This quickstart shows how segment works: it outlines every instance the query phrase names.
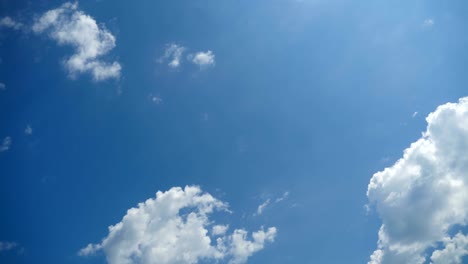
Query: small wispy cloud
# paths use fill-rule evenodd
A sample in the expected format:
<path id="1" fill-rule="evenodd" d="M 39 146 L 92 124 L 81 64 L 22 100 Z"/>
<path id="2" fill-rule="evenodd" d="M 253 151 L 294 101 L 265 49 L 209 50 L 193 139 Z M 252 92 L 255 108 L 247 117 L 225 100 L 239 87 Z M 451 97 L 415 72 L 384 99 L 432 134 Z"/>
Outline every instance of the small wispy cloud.
<path id="1" fill-rule="evenodd" d="M 264 203 L 260 204 L 257 209 L 257 215 L 261 215 L 265 209 L 270 203 L 271 200 L 269 199 L 267 199 Z"/>
<path id="2" fill-rule="evenodd" d="M 183 46 L 173 43 L 167 45 L 163 56 L 160 57 L 157 61 L 162 64 L 163 63 L 167 63 L 168 66 L 174 69 L 178 68 L 182 65 L 183 61 L 183 54 L 189 49 Z M 187 61 L 196 65 L 201 68 L 205 68 L 211 66 L 215 64 L 215 57 L 214 53 L 210 50 L 204 52 L 202 51 L 191 53 L 186 56 Z"/>
<path id="3" fill-rule="evenodd" d="M 416 110 L 412 115 L 413 119 L 414 118 L 418 115 L 418 113 Z"/>
<path id="4" fill-rule="evenodd" d="M 0 145 L 0 152 L 4 152 L 10 149 L 10 148 L 12 144 L 12 138 L 8 136 L 6 137 L 5 137 Z"/>
<path id="5" fill-rule="evenodd" d="M 23 26 L 23 24 L 19 22 L 15 21 L 15 20 L 8 16 L 1 18 L 0 21 L 0 27 L 4 27 L 9 28 L 16 30 L 18 30 L 22 28 Z"/>
<path id="6" fill-rule="evenodd" d="M 2 91 L 6 90 L 6 85 L 5 84 L 0 82 L 0 91 Z"/>
<path id="7" fill-rule="evenodd" d="M 18 247 L 19 245 L 19 244 L 15 242 L 1 241 L 0 242 L 0 252 L 9 251 L 14 249 Z"/>
<path id="8" fill-rule="evenodd" d="M 281 202 L 285 200 L 289 197 L 289 193 L 290 192 L 286 191 L 279 197 L 273 200 L 269 198 L 264 202 L 257 207 L 257 212 L 253 215 L 258 215 L 256 216 L 263 214 L 263 213 L 267 207 L 268 207 Z"/>
<path id="9" fill-rule="evenodd" d="M 162 103 L 163 103 L 163 99 L 159 96 L 155 95 L 150 95 L 150 98 L 152 102 L 158 105 Z"/>
<path id="10" fill-rule="evenodd" d="M 432 19 L 425 19 L 423 22 L 423 27 L 428 28 L 433 27 L 435 23 L 436 22 Z"/>
<path id="11" fill-rule="evenodd" d="M 186 48 L 177 44 L 172 43 L 167 45 L 164 55 L 158 60 L 159 64 L 169 60 L 168 64 L 167 65 L 172 68 L 178 68 L 181 64 L 181 59 L 183 54 L 186 49 Z"/>
<path id="12" fill-rule="evenodd" d="M 194 54 L 190 54 L 188 57 L 189 60 L 193 63 L 197 65 L 202 68 L 204 67 L 211 66 L 215 64 L 215 57 L 214 53 L 210 50 L 209 50 L 205 52 L 198 52 Z"/>
<path id="13" fill-rule="evenodd" d="M 33 131 L 32 127 L 29 125 L 27 125 L 24 131 L 25 134 L 28 135 L 32 135 Z"/>
<path id="14" fill-rule="evenodd" d="M 284 194 L 283 192 L 283 195 L 275 200 L 275 203 L 282 202 L 284 200 L 288 198 L 289 194 L 289 192 L 285 192 Z"/>

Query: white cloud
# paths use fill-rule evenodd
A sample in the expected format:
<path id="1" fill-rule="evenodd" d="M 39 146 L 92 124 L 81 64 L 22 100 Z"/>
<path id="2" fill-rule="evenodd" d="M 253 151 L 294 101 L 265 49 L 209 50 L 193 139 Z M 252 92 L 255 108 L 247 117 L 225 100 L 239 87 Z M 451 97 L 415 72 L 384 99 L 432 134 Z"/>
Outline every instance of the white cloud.
<path id="1" fill-rule="evenodd" d="M 32 127 L 29 125 L 28 124 L 24 131 L 25 134 L 28 135 L 32 135 L 33 131 Z"/>
<path id="2" fill-rule="evenodd" d="M 283 195 L 275 200 L 275 203 L 281 202 L 289 197 L 289 192 L 285 192 L 284 194 L 283 192 Z"/>
<path id="3" fill-rule="evenodd" d="M 12 17 L 7 16 L 0 19 L 0 27 L 12 28 L 13 29 L 18 30 L 22 28 L 23 26 L 23 24 L 16 21 L 11 18 Z"/>
<path id="4" fill-rule="evenodd" d="M 46 12 L 36 20 L 31 29 L 36 33 L 46 33 L 60 45 L 69 45 L 75 48 L 75 54 L 66 59 L 64 63 L 72 78 L 79 74 L 87 72 L 91 73 L 93 77 L 96 81 L 120 77 L 121 66 L 118 62 L 108 63 L 101 61 L 100 57 L 106 54 L 115 47 L 115 37 L 103 27 L 99 27 L 95 20 L 90 16 L 79 10 L 77 3 L 70 3 L 68 2 L 56 9 L 50 10 Z"/>
<path id="5" fill-rule="evenodd" d="M 468 237 L 462 234 L 463 233 L 459 233 L 452 238 L 448 237 L 444 239 L 444 244 L 445 248 L 441 250 L 437 250 L 432 254 L 431 259 L 433 264 L 451 264 L 449 263 L 458 264 L 462 264 L 462 256 L 468 255 Z"/>
<path id="6" fill-rule="evenodd" d="M 8 136 L 3 139 L 2 144 L 0 144 L 0 152 L 3 152 L 9 150 L 11 146 L 12 142 L 12 138 Z"/>
<path id="7" fill-rule="evenodd" d="M 271 205 L 269 204 L 273 204 L 272 203 L 271 199 L 267 199 L 266 201 L 258 206 L 256 214 L 253 215 L 261 215 L 264 211 L 266 208 L 267 207 Z M 289 194 L 289 192 L 284 192 L 282 196 L 275 199 L 274 200 L 274 204 L 281 202 L 288 198 Z"/>
<path id="8" fill-rule="evenodd" d="M 197 263 L 202 260 L 218 261 L 222 260 L 234 264 L 245 263 L 248 257 L 262 249 L 267 242 L 273 242 L 276 235 L 276 227 L 269 228 L 266 232 L 262 229 L 252 234 L 252 241 L 247 238 L 247 231 L 240 229 L 234 230 L 232 234 L 214 238 L 210 236 L 207 228 L 213 225 L 213 230 L 223 231 L 221 227 L 216 227 L 215 223 L 208 218 L 215 210 L 227 211 L 227 204 L 216 199 L 209 194 L 203 193 L 198 186 L 188 186 L 183 189 L 176 186 L 165 192 L 156 192 L 156 198 L 147 200 L 136 208 L 129 209 L 121 222 L 109 227 L 109 234 L 98 244 L 90 244 L 79 251 L 79 255 L 86 256 L 103 250 L 109 264 L 124 264 L 133 263 L 150 264 Z"/>
<path id="9" fill-rule="evenodd" d="M 13 250 L 14 249 L 18 247 L 18 244 L 16 242 L 0 241 L 0 252 Z"/>
<path id="10" fill-rule="evenodd" d="M 253 240 L 249 241 L 247 237 L 248 233 L 244 230 L 235 230 L 234 232 L 228 239 L 231 248 L 227 251 L 234 257 L 228 262 L 231 264 L 237 264 L 246 263 L 248 258 L 254 253 L 263 249 L 266 242 L 273 242 L 277 231 L 275 227 L 271 227 L 265 232 L 264 230 L 260 230 L 252 234 Z"/>
<path id="11" fill-rule="evenodd" d="M 158 60 L 161 64 L 169 59 L 168 65 L 172 68 L 176 68 L 180 66 L 181 64 L 181 60 L 184 50 L 185 52 L 185 47 L 180 46 L 176 44 L 168 44 L 164 55 Z"/>
<path id="12" fill-rule="evenodd" d="M 215 63 L 215 57 L 214 53 L 210 50 L 206 51 L 208 52 L 198 52 L 194 54 L 190 54 L 188 57 L 189 60 L 193 63 L 201 67 L 205 67 L 207 66 L 214 65 Z"/>
<path id="13" fill-rule="evenodd" d="M 412 116 L 414 119 L 418 114 L 417 110 L 416 112 L 413 113 Z"/>
<path id="14" fill-rule="evenodd" d="M 154 102 L 154 103 L 159 105 L 160 104 L 164 101 L 163 100 L 161 97 L 157 96 L 151 96 L 151 101 Z"/>
<path id="15" fill-rule="evenodd" d="M 404 156 L 392 166 L 374 174 L 369 184 L 367 193 L 370 203 L 374 204 L 383 222 L 379 232 L 378 248 L 373 254 L 369 263 L 376 264 L 406 263 L 411 264 L 425 263 L 426 259 L 425 252 L 445 240 L 445 249 L 434 252 L 433 260 L 438 262 L 439 254 L 444 255 L 444 259 L 456 259 L 453 254 L 461 254 L 459 249 L 455 253 L 449 249 L 451 245 L 460 244 L 460 238 L 452 238 L 451 242 L 446 242 L 450 238 L 448 232 L 451 228 L 459 226 L 466 226 L 468 218 L 468 167 L 468 157 L 466 153 L 468 146 L 468 97 L 460 99 L 458 103 L 448 103 L 440 106 L 426 118 L 428 124 L 426 132 L 404 152 Z M 455 261 L 442 263 L 459 263 Z"/>
<path id="16" fill-rule="evenodd" d="M 257 215 L 261 215 L 266 207 L 270 204 L 270 199 L 267 199 L 264 203 L 260 204 L 257 209 Z"/>
<path id="17" fill-rule="evenodd" d="M 423 26 L 426 27 L 430 27 L 434 26 L 435 22 L 433 19 L 425 19 L 423 22 Z"/>
<path id="18" fill-rule="evenodd" d="M 224 235 L 227 231 L 229 227 L 228 225 L 216 225 L 214 226 L 213 226 L 212 230 L 212 234 L 215 236 Z"/>
<path id="19" fill-rule="evenodd" d="M 5 84 L 0 82 L 0 91 L 2 91 L 6 90 L 6 85 Z"/>

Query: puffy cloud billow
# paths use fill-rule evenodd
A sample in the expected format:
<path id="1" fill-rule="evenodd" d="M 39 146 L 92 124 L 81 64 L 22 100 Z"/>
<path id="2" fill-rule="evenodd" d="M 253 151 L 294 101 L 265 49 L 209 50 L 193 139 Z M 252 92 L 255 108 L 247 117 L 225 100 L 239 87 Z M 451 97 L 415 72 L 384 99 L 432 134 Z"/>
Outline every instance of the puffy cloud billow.
<path id="1" fill-rule="evenodd" d="M 202 68 L 204 67 L 211 66 L 215 64 L 215 54 L 210 50 L 206 51 L 208 52 L 198 52 L 194 54 L 190 54 L 188 57 L 189 60 L 193 63 L 197 65 Z"/>
<path id="2" fill-rule="evenodd" d="M 99 251 L 103 251 L 109 264 L 127 264 L 131 263 L 152 264 L 165 264 L 184 263 L 193 264 L 202 261 L 221 261 L 225 263 L 238 264 L 245 263 L 250 256 L 263 249 L 266 243 L 274 241 L 277 231 L 275 227 L 271 227 L 266 230 L 262 228 L 251 235 L 244 229 L 237 229 L 229 234 L 227 225 L 219 225 L 209 218 L 214 211 L 228 211 L 227 204 L 202 191 L 198 186 L 188 186 L 183 189 L 176 186 L 165 192 L 157 192 L 155 198 L 146 200 L 135 208 L 131 208 L 119 223 L 109 227 L 109 234 L 99 244 L 90 244 L 77 253 L 82 256 L 91 255 Z"/>
<path id="3" fill-rule="evenodd" d="M 428 125 L 421 138 L 404 151 L 404 155 L 392 166 L 374 174 L 369 184 L 367 193 L 370 203 L 375 205 L 376 209 L 382 220 L 382 225 L 379 232 L 378 248 L 373 253 L 368 264 L 386 264 L 405 263 L 410 264 L 435 263 L 454 264 L 461 263 L 463 256 L 467 254 L 468 238 L 460 231 L 467 225 L 468 211 L 468 97 L 460 99 L 458 103 L 448 103 L 440 106 L 426 118 Z"/>
<path id="4" fill-rule="evenodd" d="M 64 63 L 67 70 L 72 77 L 82 73 L 88 72 L 92 74 L 93 78 L 98 81 L 113 78 L 120 78 L 121 66 L 118 62 L 107 63 L 100 60 L 100 57 L 106 54 L 115 47 L 115 38 L 109 31 L 102 27 L 98 26 L 97 22 L 90 16 L 79 10 L 77 3 L 66 3 L 58 8 L 46 12 L 39 17 L 32 26 L 33 33 L 47 33 L 49 37 L 56 41 L 60 45 L 69 45 L 75 48 L 75 54 L 66 59 Z"/>

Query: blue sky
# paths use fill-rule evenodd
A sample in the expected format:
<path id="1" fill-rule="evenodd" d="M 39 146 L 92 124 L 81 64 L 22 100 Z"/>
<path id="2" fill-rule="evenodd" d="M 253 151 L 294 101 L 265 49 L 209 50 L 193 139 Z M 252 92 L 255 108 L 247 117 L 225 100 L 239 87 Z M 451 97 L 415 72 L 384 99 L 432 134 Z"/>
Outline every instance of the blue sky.
<path id="1" fill-rule="evenodd" d="M 231 1 L 208 0 L 142 1 L 22 1 L 0 0 L 0 209 L 0 262 L 5 263 L 368 263 L 462 263 L 468 243 L 466 233 L 468 177 L 464 172 L 468 165 L 463 147 L 468 145 L 468 100 L 458 100 L 466 95 L 468 54 L 466 30 L 468 5 L 465 1 L 397 1 L 285 0 Z M 170 244 L 172 248 L 160 257 L 158 249 Z M 120 223 L 123 230 L 111 231 L 108 226 Z M 181 209 L 163 215 L 165 206 Z M 204 249 L 196 248 L 207 238 L 211 239 Z M 451 245 L 458 249 L 453 252 L 444 251 Z M 175 221 L 182 221 L 172 229 L 168 226 Z M 114 252 L 129 252 L 125 257 Z"/>

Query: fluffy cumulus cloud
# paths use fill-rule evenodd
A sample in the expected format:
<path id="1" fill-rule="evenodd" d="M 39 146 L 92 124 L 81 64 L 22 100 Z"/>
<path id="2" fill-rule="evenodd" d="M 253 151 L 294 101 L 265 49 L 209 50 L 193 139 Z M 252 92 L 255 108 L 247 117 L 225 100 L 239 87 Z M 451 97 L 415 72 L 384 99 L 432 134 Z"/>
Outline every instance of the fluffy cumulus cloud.
<path id="1" fill-rule="evenodd" d="M 32 26 L 32 30 L 36 33 L 46 33 L 60 45 L 69 45 L 75 48 L 75 54 L 65 59 L 64 63 L 71 76 L 74 77 L 79 74 L 87 72 L 91 73 L 94 79 L 98 81 L 113 78 L 120 78 L 121 66 L 117 61 L 110 63 L 101 61 L 100 58 L 115 47 L 115 37 L 107 30 L 101 26 L 101 28 L 92 17 L 79 10 L 77 3 L 66 3 L 56 9 L 50 10 L 41 15 Z"/>
<path id="2" fill-rule="evenodd" d="M 103 251 L 109 264 L 125 264 L 134 263 L 149 264 L 198 263 L 202 261 L 220 261 L 233 264 L 245 263 L 250 256 L 263 248 L 267 242 L 273 242 L 276 235 L 276 228 L 261 229 L 252 233 L 251 238 L 245 229 L 237 229 L 228 235 L 228 225 L 216 225 L 210 217 L 214 211 L 228 211 L 227 204 L 202 191 L 198 186 L 188 186 L 183 189 L 175 187 L 165 192 L 157 192 L 155 198 L 146 200 L 135 208 L 131 208 L 119 223 L 109 227 L 109 234 L 99 244 L 90 244 L 79 251 L 79 255 L 85 256 L 94 254 L 98 251 Z M 211 235 L 208 231 L 211 227 Z"/>
<path id="3" fill-rule="evenodd" d="M 201 67 L 203 67 L 210 66 L 215 64 L 215 57 L 214 53 L 210 50 L 206 51 L 208 52 L 198 52 L 194 54 L 189 55 L 189 57 L 188 57 L 191 62 Z"/>
<path id="4" fill-rule="evenodd" d="M 159 59 L 159 62 L 162 63 L 165 61 L 169 61 L 168 66 L 172 68 L 178 68 L 181 64 L 181 59 L 183 54 L 185 50 L 185 48 L 176 44 L 168 44 L 165 51 L 164 55 Z"/>
<path id="5" fill-rule="evenodd" d="M 456 264 L 461 262 L 461 257 L 467 253 L 467 238 L 461 233 L 451 237 L 454 229 L 466 226 L 468 218 L 468 156 L 465 152 L 468 148 L 468 97 L 460 99 L 458 103 L 448 103 L 440 106 L 426 118 L 428 125 L 421 138 L 404 151 L 404 156 L 392 166 L 374 174 L 369 184 L 367 194 L 370 201 L 374 205 L 383 222 L 379 232 L 378 248 L 371 256 L 370 264 L 390 264 L 397 263 L 420 264 L 430 261 L 434 263 Z"/>
<path id="6" fill-rule="evenodd" d="M 13 29 L 18 30 L 22 28 L 23 26 L 23 24 L 19 22 L 15 21 L 15 20 L 8 16 L 1 18 L 0 21 L 0 27 L 4 27 Z"/>
<path id="7" fill-rule="evenodd" d="M 12 138 L 8 136 L 4 138 L 0 145 L 0 152 L 3 152 L 9 150 L 12 144 Z"/>

